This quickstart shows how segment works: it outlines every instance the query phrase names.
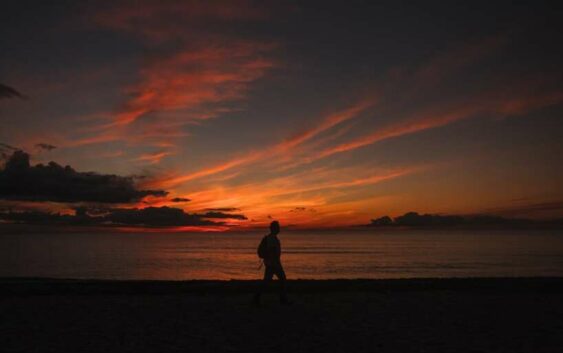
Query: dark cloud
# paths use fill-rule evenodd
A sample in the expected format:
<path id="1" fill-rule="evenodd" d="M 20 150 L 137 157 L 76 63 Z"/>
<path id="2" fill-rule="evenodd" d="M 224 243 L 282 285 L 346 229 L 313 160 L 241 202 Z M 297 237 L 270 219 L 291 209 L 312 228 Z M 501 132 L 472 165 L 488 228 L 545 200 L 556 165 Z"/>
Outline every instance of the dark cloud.
<path id="1" fill-rule="evenodd" d="M 211 218 L 228 219 L 232 219 L 247 220 L 246 216 L 242 214 L 237 214 L 227 213 L 214 211 L 210 211 L 203 214 L 198 214 L 203 218 Z"/>
<path id="2" fill-rule="evenodd" d="M 26 97 L 22 94 L 13 88 L 9 86 L 1 84 L 0 85 L 0 99 L 18 97 L 16 98 L 26 99 Z"/>
<path id="3" fill-rule="evenodd" d="M 50 144 L 44 143 L 39 143 L 34 146 L 40 149 L 50 151 L 57 148 L 56 146 Z"/>
<path id="4" fill-rule="evenodd" d="M 133 225 L 152 226 L 185 226 L 208 225 L 217 225 L 218 223 L 203 219 L 201 215 L 185 213 L 182 209 L 165 207 L 149 207 L 142 209 L 114 209 L 107 215 L 104 218 L 112 224 Z"/>
<path id="5" fill-rule="evenodd" d="M 384 216 L 376 219 L 372 219 L 370 225 L 373 226 L 388 226 L 393 225 L 393 220 L 388 216 Z"/>
<path id="6" fill-rule="evenodd" d="M 0 199 L 39 201 L 70 202 L 128 203 L 136 201 L 148 195 L 164 197 L 168 192 L 160 190 L 137 190 L 133 178 L 114 175 L 99 174 L 94 172 L 77 172 L 69 166 L 63 167 L 52 161 L 47 165 L 39 164 L 34 166 L 30 166 L 28 154 L 22 151 L 15 151 L 7 161 L 4 167 L 0 172 Z"/>
<path id="7" fill-rule="evenodd" d="M 68 215 L 63 215 L 56 213 L 50 213 L 39 211 L 17 211 L 5 210 L 0 212 L 0 220 L 4 222 L 23 224 L 42 225 L 92 225 L 96 224 L 92 218 L 88 217 Z"/>
<path id="8" fill-rule="evenodd" d="M 81 207 L 76 209 L 74 215 L 66 215 L 36 211 L 26 211 L 22 212 L 4 211 L 0 212 L 0 220 L 14 223 L 27 224 L 50 225 L 71 225 L 94 226 L 132 226 L 155 227 L 190 226 L 202 226 L 221 225 L 224 223 L 210 221 L 197 214 L 191 214 L 184 212 L 182 209 L 165 207 L 149 207 L 141 209 L 135 208 L 128 209 L 122 208 L 107 209 L 102 211 L 97 209 L 93 211 L 87 208 Z"/>
<path id="9" fill-rule="evenodd" d="M 19 150 L 19 149 L 10 145 L 4 143 L 0 143 L 0 165 L 4 163 L 12 154 L 15 151 Z"/>
<path id="10" fill-rule="evenodd" d="M 178 202 L 176 203 L 183 202 L 188 202 L 192 200 L 188 198 L 175 197 L 177 198 L 173 198 L 169 201 L 174 202 Z"/>
<path id="11" fill-rule="evenodd" d="M 419 214 L 416 212 L 408 212 L 401 216 L 394 218 L 394 225 L 405 226 L 421 226 L 444 225 L 454 225 L 463 223 L 466 220 L 460 216 L 452 216 L 448 215 L 446 216 L 430 214 Z"/>
<path id="12" fill-rule="evenodd" d="M 20 150 L 19 148 L 12 146 L 8 144 L 2 143 L 0 143 L 0 149 L 14 151 Z"/>
<path id="13" fill-rule="evenodd" d="M 492 215 L 467 215 L 469 216 L 452 215 L 420 214 L 416 212 L 410 212 L 392 219 L 388 216 L 370 220 L 372 222 L 366 226 L 375 227 L 440 227 L 444 226 L 479 227 L 505 227 L 509 228 L 546 227 L 559 227 L 563 226 L 563 219 L 537 220 L 514 218 L 508 218 Z"/>
<path id="14" fill-rule="evenodd" d="M 224 207 L 222 208 L 207 208 L 203 211 L 218 212 L 231 212 L 240 211 L 240 209 L 239 208 L 231 207 Z"/>
<path id="15" fill-rule="evenodd" d="M 312 208 L 300 207 L 296 207 L 292 209 L 288 212 L 305 212 L 307 211 L 312 212 L 316 212 L 316 210 Z"/>

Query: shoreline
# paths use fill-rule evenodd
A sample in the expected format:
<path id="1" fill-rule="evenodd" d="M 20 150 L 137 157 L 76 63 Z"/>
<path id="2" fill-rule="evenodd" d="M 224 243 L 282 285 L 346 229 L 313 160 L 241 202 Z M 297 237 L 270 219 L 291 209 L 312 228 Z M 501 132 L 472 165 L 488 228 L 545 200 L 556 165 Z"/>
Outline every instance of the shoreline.
<path id="1" fill-rule="evenodd" d="M 97 279 L 77 279 L 30 277 L 0 277 L 0 296 L 15 295 L 31 295 L 116 294 L 225 294 L 233 294 L 252 293 L 260 280 L 127 280 Z M 359 279 L 287 280 L 287 286 L 293 293 L 335 292 L 377 292 L 440 291 L 444 290 L 457 291 L 484 291 L 509 292 L 536 291 L 563 292 L 563 277 L 455 277 L 451 278 Z M 276 286 L 276 280 L 271 285 L 273 290 Z"/>

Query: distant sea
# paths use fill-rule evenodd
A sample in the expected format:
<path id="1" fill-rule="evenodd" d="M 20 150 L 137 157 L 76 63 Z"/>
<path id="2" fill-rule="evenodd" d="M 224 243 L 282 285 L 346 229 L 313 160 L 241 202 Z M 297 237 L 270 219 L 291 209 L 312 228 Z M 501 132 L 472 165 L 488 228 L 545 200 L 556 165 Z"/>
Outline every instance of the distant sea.
<path id="1" fill-rule="evenodd" d="M 356 231 L 293 231 L 280 234 L 283 251 L 282 259 L 288 278 L 293 279 L 464 277 L 563 276 L 563 231 L 543 231 L 390 230 L 370 230 Z M 37 277 L 91 279 L 145 279 L 176 280 L 203 279 L 257 279 L 262 275 L 255 249 L 264 233 L 251 232 L 237 233 L 103 233 L 14 234 L 0 234 L 0 277 Z"/>

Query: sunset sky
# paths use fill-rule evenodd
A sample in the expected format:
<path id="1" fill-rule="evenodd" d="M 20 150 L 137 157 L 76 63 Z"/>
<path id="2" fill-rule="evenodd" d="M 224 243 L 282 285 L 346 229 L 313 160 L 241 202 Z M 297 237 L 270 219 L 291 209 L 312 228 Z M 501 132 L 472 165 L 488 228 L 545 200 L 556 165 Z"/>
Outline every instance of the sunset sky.
<path id="1" fill-rule="evenodd" d="M 445 2 L 323 1 L 15 1 L 3 6 L 0 16 L 0 144 L 6 166 L 19 148 L 31 156 L 25 179 L 10 177 L 10 189 L 0 186 L 0 212 L 22 212 L 109 215 L 106 221 L 134 225 L 145 223 L 118 221 L 160 213 L 162 206 L 178 208 L 171 226 L 219 229 L 263 226 L 273 219 L 298 227 L 330 227 L 358 225 L 385 215 L 396 216 L 409 211 L 443 214 L 488 214 L 539 219 L 563 216 L 563 6 L 501 2 L 493 7 L 487 2 L 465 2 L 445 7 Z M 90 179 L 84 172 L 121 176 L 90 181 L 94 183 L 116 183 L 130 193 L 120 198 L 105 184 L 96 189 L 102 196 L 84 193 L 85 185 L 64 184 L 65 191 L 47 191 L 35 180 L 52 178 L 54 174 L 32 166 L 52 162 L 73 168 L 64 172 Z M 15 186 L 15 180 L 28 180 L 25 186 Z M 75 187 L 81 189 L 70 196 L 66 192 Z"/>

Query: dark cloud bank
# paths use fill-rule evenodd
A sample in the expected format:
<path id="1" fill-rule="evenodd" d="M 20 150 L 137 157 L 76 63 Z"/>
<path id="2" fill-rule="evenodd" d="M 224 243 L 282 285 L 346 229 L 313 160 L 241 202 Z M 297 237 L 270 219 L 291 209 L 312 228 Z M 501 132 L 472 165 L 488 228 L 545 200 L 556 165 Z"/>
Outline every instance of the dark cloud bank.
<path id="1" fill-rule="evenodd" d="M 35 145 L 35 147 L 41 150 L 51 151 L 52 150 L 58 148 L 55 146 L 50 144 L 44 143 L 39 143 Z"/>
<path id="2" fill-rule="evenodd" d="M 4 167 L 0 172 L 0 199 L 10 200 L 33 201 L 76 202 L 123 203 L 133 202 L 150 195 L 162 197 L 167 195 L 167 191 L 159 190 L 140 190 L 136 188 L 133 178 L 114 175 L 99 174 L 94 172 L 78 172 L 69 166 L 61 166 L 54 162 L 50 162 L 46 165 L 40 164 L 30 167 L 29 155 L 22 151 L 15 151 L 7 161 Z"/>
<path id="3" fill-rule="evenodd" d="M 206 208 L 205 211 L 214 212 L 229 212 L 240 211 L 240 209 L 239 208 L 231 207 L 225 207 L 223 208 Z"/>
<path id="4" fill-rule="evenodd" d="M 115 208 L 103 210 L 97 209 L 93 212 L 86 207 L 75 208 L 75 215 L 65 215 L 57 213 L 51 213 L 36 211 L 14 211 L 8 210 L 0 211 L 0 220 L 11 223 L 41 225 L 63 225 L 86 226 L 132 226 L 155 227 L 203 226 L 213 226 L 224 225 L 224 222 L 213 221 L 212 219 L 246 219 L 245 215 L 220 213 L 210 214 L 187 213 L 181 209 L 162 206 L 164 207 L 130 208 Z"/>
<path id="5" fill-rule="evenodd" d="M 187 213 L 182 209 L 170 207 L 150 207 L 142 208 L 108 207 L 112 204 L 128 204 L 139 201 L 146 196 L 165 197 L 168 193 L 162 190 L 141 190 L 136 187 L 133 177 L 127 177 L 89 172 L 79 172 L 68 166 L 63 167 L 54 162 L 30 166 L 29 154 L 15 148 L 12 154 L 6 157 L 6 163 L 0 171 L 0 200 L 47 202 L 94 205 L 74 207 L 74 214 L 64 214 L 24 210 L 0 209 L 0 222 L 8 223 L 46 225 L 107 226 L 134 226 L 157 227 L 192 226 L 204 226 L 223 225 L 226 219 L 246 220 L 245 215 L 227 212 L 239 210 L 234 208 L 208 210 L 204 213 Z M 191 199 L 177 197 L 169 200 L 173 202 L 187 202 Z"/>
<path id="6" fill-rule="evenodd" d="M 184 202 L 188 202 L 192 200 L 188 198 L 175 197 L 177 198 L 173 198 L 169 201 L 177 203 Z"/>
<path id="7" fill-rule="evenodd" d="M 208 218 L 226 218 L 242 220 L 247 220 L 247 217 L 241 214 L 234 214 L 221 212 L 215 211 L 211 211 L 200 215 L 203 217 Z"/>
<path id="8" fill-rule="evenodd" d="M 394 218 L 386 216 L 371 220 L 371 224 L 364 225 L 368 227 L 494 227 L 517 228 L 556 227 L 558 228 L 563 227 L 563 219 L 542 220 L 538 220 L 515 218 L 508 218 L 492 215 L 473 215 L 469 216 L 453 215 L 420 214 L 416 212 L 408 212 L 401 216 Z"/>

